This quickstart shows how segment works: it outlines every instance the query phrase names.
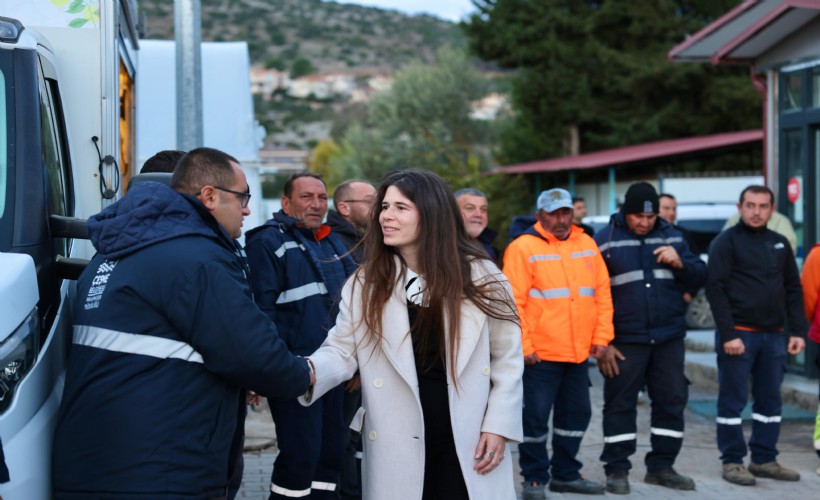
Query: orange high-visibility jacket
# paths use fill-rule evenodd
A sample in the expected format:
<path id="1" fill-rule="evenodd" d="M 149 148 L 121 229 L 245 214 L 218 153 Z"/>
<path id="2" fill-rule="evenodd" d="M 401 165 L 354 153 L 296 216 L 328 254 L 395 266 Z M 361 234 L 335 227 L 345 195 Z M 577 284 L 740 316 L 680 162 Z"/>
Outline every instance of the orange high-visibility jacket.
<path id="1" fill-rule="evenodd" d="M 614 337 L 613 312 L 609 275 L 604 261 L 595 242 L 577 226 L 572 226 L 569 237 L 561 242 L 537 222 L 510 244 L 505 251 L 503 272 L 510 281 L 521 321 L 523 356 L 537 353 L 540 360 L 579 363 L 588 359 L 591 345 L 607 346 Z"/>

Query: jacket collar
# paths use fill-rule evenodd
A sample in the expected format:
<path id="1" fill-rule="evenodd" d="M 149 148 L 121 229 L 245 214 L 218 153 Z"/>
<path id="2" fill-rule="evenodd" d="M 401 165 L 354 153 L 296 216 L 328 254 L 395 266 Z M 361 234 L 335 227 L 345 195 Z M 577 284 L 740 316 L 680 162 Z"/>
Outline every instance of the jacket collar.
<path id="1" fill-rule="evenodd" d="M 400 375 L 404 379 L 414 392 L 418 392 L 418 382 L 415 365 L 415 360 L 410 333 L 410 326 L 407 312 L 406 285 L 408 273 L 402 273 L 401 261 L 396 257 L 396 275 L 394 281 L 395 285 L 392 295 L 385 305 L 383 316 L 384 319 L 382 349 L 386 357 Z M 482 333 L 486 318 L 482 311 L 470 301 L 463 301 L 461 308 L 459 347 L 456 362 L 456 375 L 460 376 L 470 359 Z M 449 352 L 445 357 L 448 364 L 450 360 Z M 448 367 L 447 373 L 448 379 L 450 375 Z"/>

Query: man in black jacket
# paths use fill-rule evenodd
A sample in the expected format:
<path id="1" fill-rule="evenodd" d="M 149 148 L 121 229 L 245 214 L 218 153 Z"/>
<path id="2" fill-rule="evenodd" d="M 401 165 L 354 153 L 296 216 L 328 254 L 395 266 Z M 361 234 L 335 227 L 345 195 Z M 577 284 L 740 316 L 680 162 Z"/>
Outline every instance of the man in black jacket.
<path id="1" fill-rule="evenodd" d="M 353 249 L 361 239 L 370 219 L 370 212 L 375 201 L 377 193 L 375 187 L 367 181 L 355 179 L 345 181 L 336 187 L 333 194 L 333 202 L 335 210 L 328 210 L 327 223 L 348 249 Z M 357 263 L 361 261 L 361 246 L 352 254 Z"/>
<path id="2" fill-rule="evenodd" d="M 798 472 L 781 467 L 776 461 L 782 402 L 780 392 L 787 352 L 795 356 L 804 348 L 807 325 L 803 313 L 802 290 L 794 255 L 786 238 L 768 229 L 766 225 L 774 210 L 774 195 L 766 186 L 748 186 L 741 194 L 738 206 L 741 221 L 718 236 L 712 244 L 709 255 L 707 293 L 717 326 L 715 346 L 717 351 L 719 386 L 717 426 L 717 440 L 723 464 L 723 479 L 741 485 L 755 485 L 755 476 L 792 481 L 800 480 Z M 741 413 L 746 404 L 748 393 L 747 385 L 750 374 L 752 379 L 753 404 L 752 411 L 751 461 L 747 471 L 742 464 L 748 450 L 743 433 Z M 788 318 L 788 340 L 785 329 Z"/>
<path id="3" fill-rule="evenodd" d="M 339 184 L 334 191 L 333 196 L 334 210 L 328 210 L 327 222 L 334 233 L 338 235 L 348 249 L 353 251 L 353 259 L 360 264 L 363 251 L 361 246 L 356 246 L 362 238 L 370 219 L 370 212 L 375 202 L 377 193 L 375 187 L 367 181 L 352 179 Z M 339 486 L 339 496 L 341 500 L 361 500 L 361 464 L 362 454 L 360 433 L 347 428 L 346 433 L 344 463 Z M 345 391 L 343 404 L 345 424 L 349 424 L 361 405 L 360 377 L 357 375 L 343 386 Z"/>
<path id="4" fill-rule="evenodd" d="M 485 194 L 480 190 L 473 188 L 462 188 L 453 193 L 464 221 L 466 231 L 471 239 L 480 244 L 492 261 L 496 263 L 500 262 L 498 249 L 493 246 L 493 243 L 497 237 L 497 232 L 487 227 L 488 225 L 488 200 Z M 534 224 L 534 219 L 531 225 Z"/>

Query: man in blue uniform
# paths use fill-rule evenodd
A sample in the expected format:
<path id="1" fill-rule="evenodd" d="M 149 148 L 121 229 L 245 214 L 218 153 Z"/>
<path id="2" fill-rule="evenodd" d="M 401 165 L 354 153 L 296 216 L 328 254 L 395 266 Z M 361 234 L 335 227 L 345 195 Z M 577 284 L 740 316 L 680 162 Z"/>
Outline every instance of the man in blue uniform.
<path id="1" fill-rule="evenodd" d="M 172 176 L 172 187 L 150 182 L 136 185 L 124 198 L 90 219 L 87 226 L 97 253 L 78 280 L 73 341 L 54 443 L 53 472 L 55 498 L 225 498 L 240 434 L 236 432 L 244 418 L 245 388 L 270 397 L 293 397 L 307 390 L 311 377 L 308 362 L 290 354 L 272 322 L 255 306 L 247 278 L 247 267 L 237 244 L 250 195 L 244 174 L 234 158 L 217 150 L 199 147 L 183 157 Z"/>
<path id="2" fill-rule="evenodd" d="M 615 338 L 599 362 L 599 368 L 605 377 L 603 426 L 604 434 L 604 449 L 601 456 L 607 476 L 607 491 L 616 494 L 629 494 L 628 474 L 631 467 L 629 458 L 636 450 L 636 404 L 639 390 L 646 385 L 652 404 L 651 449 L 645 458 L 647 472 L 644 482 L 681 490 L 694 490 L 696 485 L 691 478 L 677 473 L 673 466 L 681 448 L 684 432 L 684 412 L 688 398 L 688 384 L 684 375 L 685 304 L 680 289 L 697 289 L 706 282 L 706 265 L 690 251 L 680 232 L 658 216 L 659 208 L 658 194 L 652 185 L 639 181 L 628 188 L 621 211 L 612 216 L 610 225 L 597 233 L 595 238 L 609 271 L 614 310 Z"/>
<path id="3" fill-rule="evenodd" d="M 328 207 L 327 189 L 321 177 L 310 173 L 293 174 L 285 183 L 281 209 L 264 225 L 249 232 L 246 239 L 255 299 L 260 307 L 276 324 L 290 351 L 295 354 L 308 355 L 321 345 L 335 322 L 341 288 L 348 275 L 354 271 L 356 266 L 343 243 L 322 222 Z M 276 429 L 279 453 L 275 461 L 271 479 L 271 499 L 302 497 L 334 499 L 343 461 L 345 429 L 342 412 L 343 393 L 341 385 L 310 407 L 302 407 L 295 399 L 268 399 Z"/>

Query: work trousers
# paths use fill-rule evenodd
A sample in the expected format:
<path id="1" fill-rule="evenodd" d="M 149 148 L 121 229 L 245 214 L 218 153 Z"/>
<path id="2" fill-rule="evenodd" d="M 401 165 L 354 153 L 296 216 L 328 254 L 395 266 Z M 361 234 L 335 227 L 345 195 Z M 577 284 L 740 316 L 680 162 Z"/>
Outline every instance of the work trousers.
<path id="1" fill-rule="evenodd" d="M 583 464 L 575 458 L 591 417 L 588 363 L 569 363 L 542 361 L 525 368 L 523 378 L 524 399 L 523 408 L 523 422 L 524 440 L 519 446 L 519 461 L 523 478 L 528 482 L 548 483 L 551 476 L 560 481 L 573 481 L 580 478 L 580 470 Z M 546 443 L 549 432 L 549 418 L 553 408 L 552 460 L 548 455 Z"/>
<path id="2" fill-rule="evenodd" d="M 604 448 L 600 458 L 605 464 L 604 469 L 607 474 L 615 472 L 628 472 L 631 468 L 630 456 L 636 452 L 636 422 L 638 393 L 645 385 L 651 400 L 651 450 L 645 457 L 645 464 L 648 472 L 656 472 L 671 468 L 681 448 L 684 428 L 684 413 L 688 399 L 688 382 L 684 374 L 684 339 L 674 339 L 660 344 L 626 344 L 616 342 L 612 343 L 624 356 L 625 360 L 617 360 L 620 374 L 612 378 L 605 378 L 603 420 Z"/>
<path id="3" fill-rule="evenodd" d="M 759 464 L 775 461 L 778 452 L 776 446 L 779 437 L 782 405 L 780 390 L 785 368 L 787 340 L 783 332 L 750 332 L 737 330 L 745 347 L 745 353 L 736 357 L 724 353 L 723 342 L 716 332 L 715 345 L 717 354 L 719 387 L 717 422 L 717 441 L 723 463 L 741 464 L 747 452 L 741 414 L 746 405 L 749 391 L 749 379 L 751 375 L 752 409 L 752 433 L 748 443 L 752 462 Z"/>
<path id="4" fill-rule="evenodd" d="M 308 407 L 301 406 L 296 399 L 281 400 L 275 399 L 268 399 L 276 429 L 277 442 L 279 451 L 275 461 L 271 478 L 271 489 L 270 500 L 282 500 L 296 497 L 308 499 L 336 499 L 336 490 L 343 464 L 345 429 L 342 406 L 343 390 L 340 386 L 332 390 Z"/>
<path id="5" fill-rule="evenodd" d="M 361 406 L 361 388 L 351 392 L 344 391 L 343 399 L 345 434 L 344 441 L 345 445 L 344 462 L 340 483 L 339 494 L 340 500 L 362 500 L 361 478 L 362 445 L 360 432 L 350 429 L 349 425 Z"/>

